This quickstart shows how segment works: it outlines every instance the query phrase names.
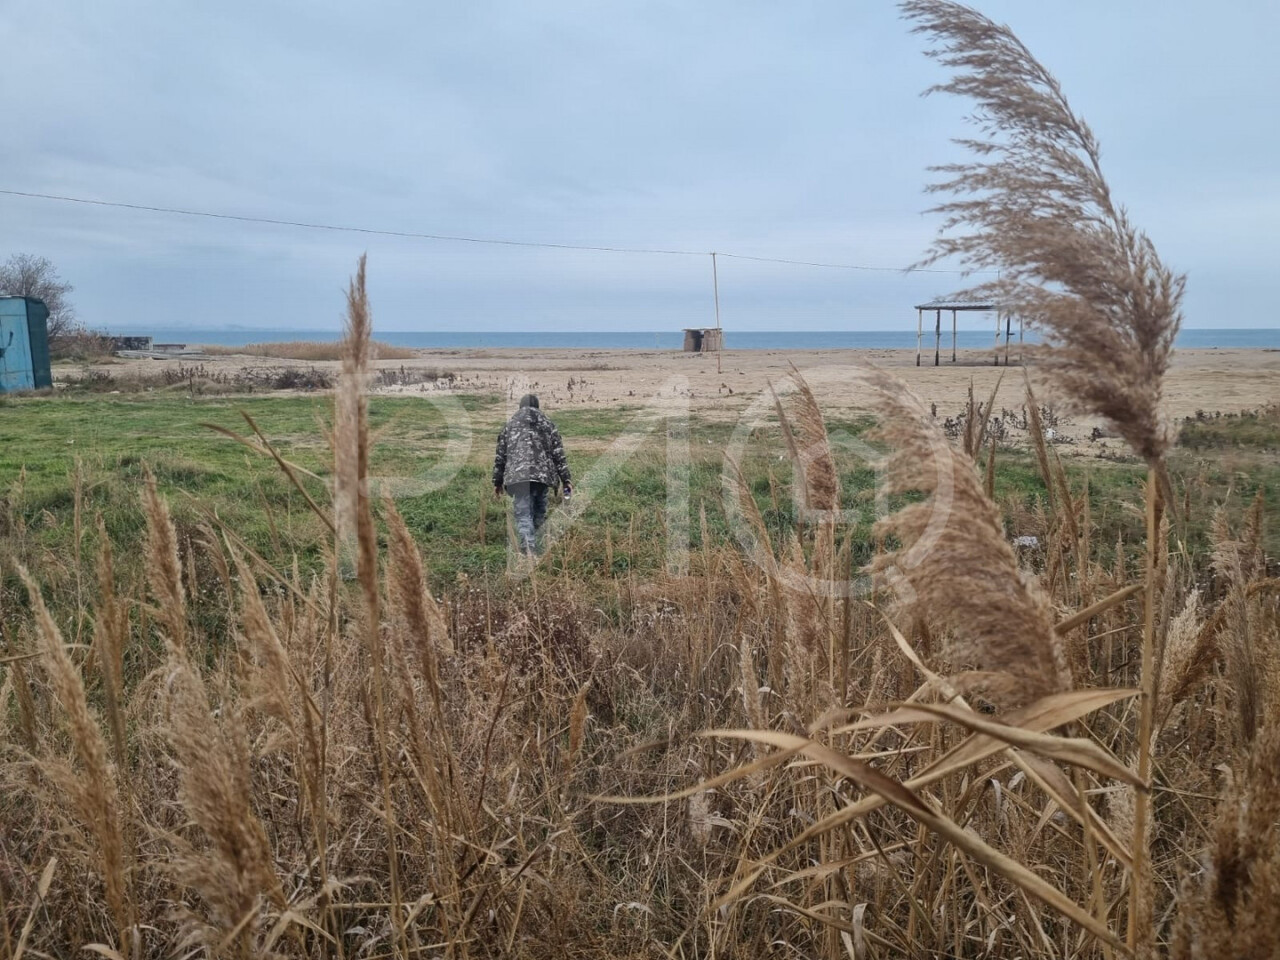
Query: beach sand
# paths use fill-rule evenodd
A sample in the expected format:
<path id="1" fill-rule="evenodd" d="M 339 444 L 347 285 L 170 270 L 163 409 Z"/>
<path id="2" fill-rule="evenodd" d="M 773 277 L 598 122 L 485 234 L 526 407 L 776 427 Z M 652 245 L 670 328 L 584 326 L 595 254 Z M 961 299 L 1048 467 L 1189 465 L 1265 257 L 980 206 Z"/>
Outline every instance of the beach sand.
<path id="1" fill-rule="evenodd" d="M 546 410 L 599 406 L 643 407 L 656 398 L 687 400 L 693 415 L 715 419 L 740 417 L 745 409 L 768 399 L 768 385 L 785 382 L 793 365 L 806 377 L 826 411 L 842 415 L 859 410 L 861 399 L 850 372 L 860 364 L 874 364 L 898 374 L 941 417 L 954 417 L 964 409 L 970 384 L 983 402 L 1003 374 L 995 410 L 1022 411 L 1025 384 L 1016 344 L 1011 349 L 1012 367 L 993 366 L 991 351 L 961 351 L 955 364 L 946 350 L 935 368 L 931 351 L 917 368 L 914 350 L 727 351 L 717 355 L 661 351 L 579 349 L 513 349 L 423 350 L 414 360 L 380 361 L 378 367 L 412 372 L 424 368 L 454 375 L 448 380 L 377 387 L 375 392 L 413 395 L 442 392 L 500 394 L 515 402 L 524 392 L 538 393 Z M 1165 400 L 1168 416 L 1176 420 L 1202 411 L 1232 413 L 1280 401 L 1280 349 L 1202 349 L 1178 351 L 1166 380 Z M 338 372 L 337 362 L 312 363 L 233 355 L 196 361 L 208 369 L 296 366 Z M 162 366 L 192 365 L 192 360 L 127 360 L 103 368 L 120 377 L 157 372 Z M 1101 421 L 1077 415 L 1060 424 L 1059 431 L 1084 442 Z"/>
<path id="2" fill-rule="evenodd" d="M 947 354 L 936 368 L 929 357 L 917 368 L 913 350 L 724 351 L 718 373 L 716 355 L 666 352 L 574 350 L 427 351 L 414 365 L 435 366 L 457 374 L 455 390 L 499 392 L 513 401 L 526 392 L 538 393 L 547 409 L 601 405 L 644 405 L 656 397 L 684 396 L 694 414 L 715 419 L 734 418 L 768 394 L 769 383 L 782 384 L 795 366 L 812 386 L 824 410 L 836 415 L 858 412 L 863 402 L 851 375 L 858 365 L 869 363 L 893 371 L 943 418 L 958 416 L 966 407 L 970 382 L 979 401 L 985 402 L 1000 379 L 995 409 L 1021 412 L 1025 395 L 1023 369 L 1012 352 L 1013 366 L 993 366 L 991 352 L 962 351 L 953 365 Z M 1201 411 L 1231 413 L 1280 401 L 1280 351 L 1257 349 L 1180 351 L 1166 379 L 1165 403 L 1168 416 L 1175 421 Z M 1059 432 L 1078 441 L 1082 453 L 1095 427 L 1106 427 L 1099 419 L 1071 415 L 1059 424 Z M 421 388 L 413 385 L 384 390 L 411 393 Z M 1037 387 L 1043 401 L 1052 402 L 1047 392 Z"/>

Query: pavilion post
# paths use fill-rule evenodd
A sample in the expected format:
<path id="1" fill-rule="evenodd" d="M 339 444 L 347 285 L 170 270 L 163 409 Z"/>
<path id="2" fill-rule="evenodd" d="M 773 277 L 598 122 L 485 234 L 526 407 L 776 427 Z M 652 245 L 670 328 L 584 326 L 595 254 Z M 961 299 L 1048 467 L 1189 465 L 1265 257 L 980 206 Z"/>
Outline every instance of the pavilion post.
<path id="1" fill-rule="evenodd" d="M 1019 346 L 1020 344 L 1019 356 L 1020 364 L 1024 364 L 1024 351 L 1023 347 L 1024 341 L 1024 319 L 1020 314 L 1019 321 Z"/>
<path id="2" fill-rule="evenodd" d="M 940 362 L 940 346 L 941 324 L 941 309 L 936 310 L 935 325 L 935 366 L 938 366 Z"/>
<path id="3" fill-rule="evenodd" d="M 1011 334 L 1011 315 L 1006 315 L 1005 342 L 1005 366 L 1009 366 L 1009 358 Z"/>
<path id="4" fill-rule="evenodd" d="M 952 309 L 953 328 L 952 335 L 952 361 L 954 364 L 957 360 L 957 310 Z"/>
<path id="5" fill-rule="evenodd" d="M 917 340 L 917 348 L 916 365 L 921 366 L 922 330 L 922 309 L 918 309 Z"/>
<path id="6" fill-rule="evenodd" d="M 994 351 L 994 364 L 999 366 L 999 355 L 1000 333 L 1002 318 L 1000 311 L 997 311 L 996 316 Z"/>

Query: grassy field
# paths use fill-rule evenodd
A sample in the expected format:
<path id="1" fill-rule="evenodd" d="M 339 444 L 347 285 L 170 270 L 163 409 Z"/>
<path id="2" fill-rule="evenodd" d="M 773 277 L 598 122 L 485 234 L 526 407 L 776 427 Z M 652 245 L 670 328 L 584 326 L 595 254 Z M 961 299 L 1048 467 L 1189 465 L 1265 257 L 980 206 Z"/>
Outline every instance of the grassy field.
<path id="1" fill-rule="evenodd" d="M 75 505 L 75 476 L 79 471 L 84 517 L 101 513 L 111 538 L 130 549 L 140 541 L 143 525 L 136 492 L 148 468 L 172 499 L 180 523 L 193 522 L 210 509 L 259 549 L 271 545 L 299 552 L 304 563 L 313 558 L 318 523 L 270 458 L 247 449 L 209 425 L 249 435 L 248 414 L 280 455 L 322 479 L 330 475 L 332 458 L 325 437 L 333 418 L 329 395 L 197 398 L 171 393 L 1 401 L 7 442 L 0 450 L 0 486 L 8 512 L 27 528 L 30 545 L 57 554 L 65 551 Z M 464 572 L 473 577 L 504 568 L 506 528 L 503 509 L 492 501 L 489 480 L 493 443 L 508 408 L 500 398 L 465 396 L 456 400 L 459 421 L 451 427 L 438 405 L 417 398 L 373 397 L 369 417 L 377 438 L 371 473 L 389 480 L 410 530 L 423 544 L 437 584 Z M 604 542 L 611 541 L 614 571 L 653 571 L 661 564 L 666 518 L 667 428 L 639 407 L 551 411 L 563 433 L 586 508 L 560 541 L 558 556 L 585 580 L 608 574 Z M 1174 462 L 1191 525 L 1183 532 L 1190 550 L 1204 549 L 1207 518 L 1219 502 L 1247 503 L 1259 489 L 1280 486 L 1280 415 L 1274 409 L 1254 415 L 1207 418 L 1185 423 Z M 723 509 L 725 453 L 736 426 L 732 421 L 695 417 L 687 428 L 691 548 L 701 548 L 701 510 L 717 545 L 729 535 Z M 1087 489 L 1100 541 L 1134 540 L 1142 521 L 1134 513 L 1144 472 L 1135 462 L 1079 461 L 1066 456 L 1066 469 L 1078 491 Z M 852 450 L 835 445 L 845 506 L 857 519 L 844 526 L 860 563 L 871 558 L 876 476 L 863 440 L 869 421 L 830 421 L 831 436 L 859 442 Z M 742 446 L 744 470 L 772 532 L 792 526 L 791 473 L 773 416 Z M 1037 534 L 1035 511 L 1044 502 L 1044 486 L 1034 457 L 1022 445 L 998 449 L 994 491 L 1010 522 L 1010 535 Z M 635 448 L 619 454 L 610 447 L 629 433 L 641 437 Z M 1280 519 L 1280 503 L 1267 499 L 1269 518 Z M 322 482 L 306 480 L 315 497 L 325 494 Z"/>
<path id="2" fill-rule="evenodd" d="M 130 548 L 139 543 L 144 526 L 136 492 L 146 469 L 152 470 L 163 490 L 174 494 L 174 512 L 181 526 L 210 508 L 258 549 L 272 541 L 312 559 L 319 528 L 301 497 L 268 457 L 258 455 L 207 425 L 248 433 L 247 413 L 280 455 L 322 478 L 331 474 L 331 455 L 324 437 L 332 420 L 332 401 L 326 396 L 194 399 L 172 394 L 164 397 L 83 398 L 6 403 L 12 439 L 0 456 L 0 489 L 9 489 L 8 505 L 22 517 L 35 543 L 55 554 L 66 549 L 74 503 L 74 473 L 81 471 L 86 515 L 100 510 L 111 538 Z M 489 479 L 493 444 L 506 409 L 496 398 L 462 398 L 469 448 L 448 481 L 427 492 L 413 492 L 415 478 L 434 478 L 447 453 L 451 430 L 437 407 L 418 399 L 374 398 L 370 405 L 371 425 L 379 437 L 371 467 L 374 476 L 392 478 L 406 523 L 423 545 L 437 581 L 504 569 L 506 532 L 503 508 L 492 501 Z M 572 468 L 581 478 L 578 496 L 591 502 L 552 558 L 572 556 L 571 568 L 587 580 L 605 574 L 605 539 L 613 541 L 614 573 L 634 567 L 651 573 L 660 565 L 664 540 L 667 438 L 665 428 L 636 407 L 552 412 L 565 437 Z M 694 421 L 688 431 L 691 518 L 707 511 L 708 528 L 719 543 L 728 535 L 722 507 L 724 452 L 733 424 Z M 775 430 L 745 447 L 744 466 L 767 523 L 775 533 L 791 524 L 790 464 L 778 461 L 785 448 Z M 846 456 L 842 465 L 846 504 L 857 509 L 859 522 L 848 529 L 869 557 L 876 474 L 861 457 Z M 998 460 L 997 494 L 1029 514 L 1042 487 L 1032 458 L 1011 451 Z M 1091 470 L 1100 511 L 1111 523 L 1124 524 L 1115 494 L 1132 494 L 1141 472 L 1126 465 L 1106 465 Z M 640 443 L 613 461 L 607 479 L 592 473 L 598 458 L 628 431 L 640 435 Z M 860 437 L 867 423 L 831 423 L 833 433 Z M 701 525 L 692 523 L 691 546 L 700 547 Z M 321 484 L 308 480 L 314 496 L 324 493 Z"/>

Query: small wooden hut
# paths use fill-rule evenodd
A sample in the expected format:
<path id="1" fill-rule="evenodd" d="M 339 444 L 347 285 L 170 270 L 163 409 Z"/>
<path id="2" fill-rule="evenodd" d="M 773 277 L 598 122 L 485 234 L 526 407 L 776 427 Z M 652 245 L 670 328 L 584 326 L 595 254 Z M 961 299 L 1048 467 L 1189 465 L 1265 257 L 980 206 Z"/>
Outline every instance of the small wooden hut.
<path id="1" fill-rule="evenodd" d="M 721 328 L 685 328 L 684 333 L 684 341 L 683 348 L 684 352 L 720 352 L 723 344 Z"/>

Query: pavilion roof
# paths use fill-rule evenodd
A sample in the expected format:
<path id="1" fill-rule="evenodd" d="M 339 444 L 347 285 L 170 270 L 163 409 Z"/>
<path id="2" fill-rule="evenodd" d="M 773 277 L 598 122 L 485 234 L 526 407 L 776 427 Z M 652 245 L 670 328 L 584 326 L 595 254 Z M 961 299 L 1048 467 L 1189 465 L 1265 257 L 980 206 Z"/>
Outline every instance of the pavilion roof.
<path id="1" fill-rule="evenodd" d="M 918 310 L 944 310 L 967 311 L 991 311 L 996 310 L 998 306 L 994 301 L 984 300 L 973 300 L 939 298 L 914 306 Z"/>

